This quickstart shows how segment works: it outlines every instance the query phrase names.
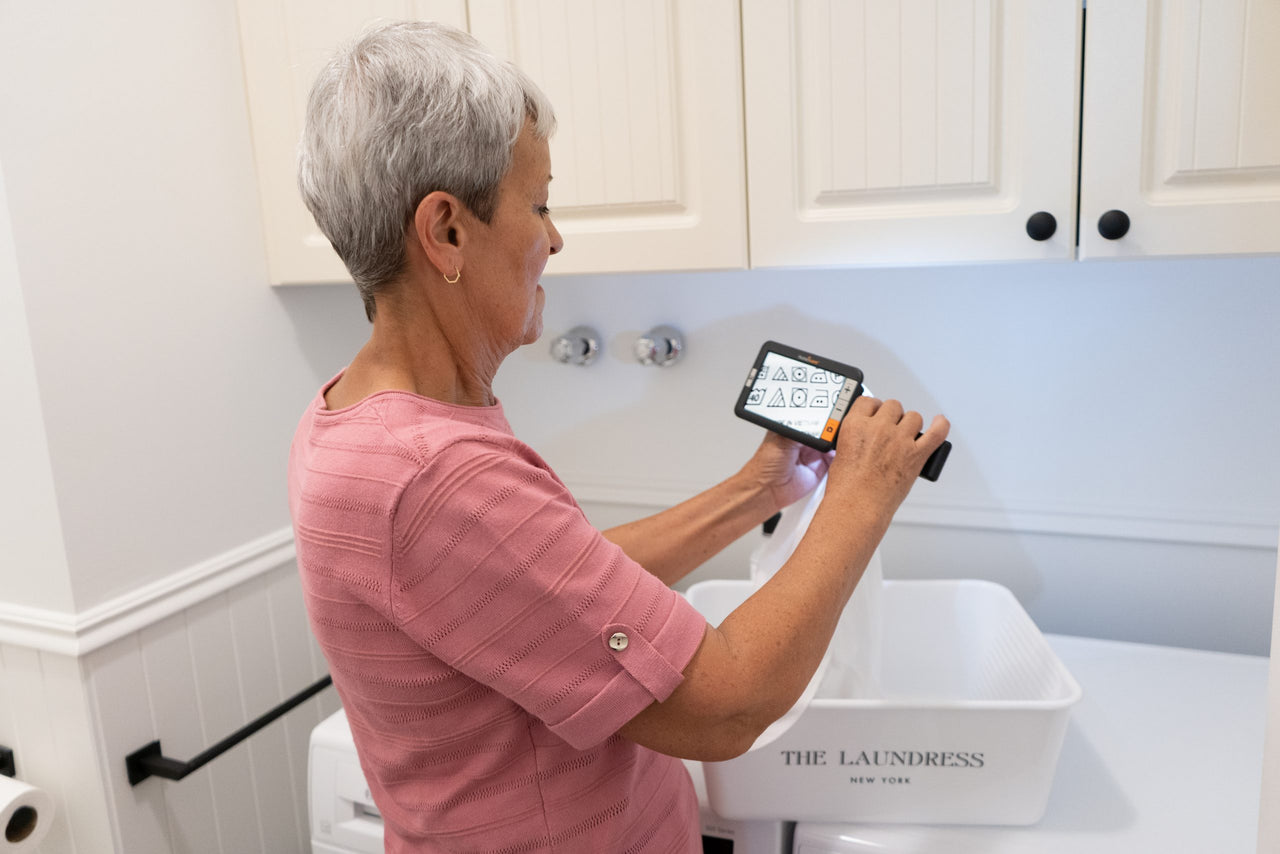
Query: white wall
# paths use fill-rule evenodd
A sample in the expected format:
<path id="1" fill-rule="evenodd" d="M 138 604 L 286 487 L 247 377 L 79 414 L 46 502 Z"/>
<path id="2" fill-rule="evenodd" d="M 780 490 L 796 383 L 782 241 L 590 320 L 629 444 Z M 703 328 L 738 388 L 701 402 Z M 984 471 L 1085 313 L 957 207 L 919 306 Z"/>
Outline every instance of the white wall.
<path id="1" fill-rule="evenodd" d="M 112 0 L 100 3 L 12 3 L 0 9 L 0 142 L 16 257 L 60 514 L 75 609 L 88 609 L 288 523 L 282 474 L 288 441 L 300 410 L 321 375 L 298 345 L 292 320 L 265 281 L 266 270 L 233 3 Z"/>
<path id="2" fill-rule="evenodd" d="M 596 325 L 608 341 L 608 357 L 585 369 L 554 364 L 542 343 L 525 348 L 503 365 L 498 389 L 514 425 L 590 503 L 648 505 L 674 499 L 733 471 L 754 447 L 761 431 L 731 415 L 737 389 L 759 344 L 770 337 L 859 365 L 876 393 L 952 419 L 955 449 L 938 484 L 919 483 L 885 543 L 886 573 L 901 577 L 976 575 L 1008 584 L 1048 630 L 1263 654 L 1267 653 L 1280 486 L 1266 437 L 1280 418 L 1280 398 L 1271 393 L 1280 377 L 1280 337 L 1273 332 L 1280 309 L 1280 258 L 1003 265 L 907 269 L 759 271 L 702 275 L 575 277 L 549 280 L 545 325 L 550 335 L 582 322 Z M 640 367 L 627 350 L 638 331 L 669 321 L 688 333 L 687 357 L 671 370 Z M 744 571 L 739 551 L 717 568 L 720 573 Z"/>
<path id="3" fill-rule="evenodd" d="M 692 483 L 733 468 L 758 439 L 760 430 L 731 416 L 737 388 L 759 344 L 769 336 L 852 361 L 864 369 L 868 386 L 881 396 L 898 396 L 927 412 L 943 411 L 952 419 L 956 447 L 942 481 L 913 495 L 916 503 L 1125 512 L 1128 516 L 1268 526 L 1280 520 L 1280 482 L 1267 462 L 1265 428 L 1280 416 L 1280 399 L 1269 392 L 1280 375 L 1280 337 L 1273 334 L 1280 305 L 1280 259 L 1023 264 L 883 270 L 804 270 L 669 276 L 551 279 L 545 316 L 549 334 L 578 321 L 594 322 L 611 342 L 611 357 L 585 370 L 559 366 L 547 359 L 544 343 L 522 349 L 502 370 L 504 398 L 525 434 L 553 461 L 570 470 L 614 470 L 622 477 Z M 685 361 L 668 371 L 643 368 L 618 351 L 649 324 L 661 320 L 683 327 L 690 341 Z M 662 420 L 679 414 L 683 430 L 659 430 Z"/>
<path id="4" fill-rule="evenodd" d="M 0 471 L 5 472 L 0 490 L 0 543 L 4 543 L 5 556 L 0 562 L 0 582 L 4 603 L 0 607 L 62 611 L 71 610 L 71 593 L 48 448 L 15 253 L 3 172 L 0 168 L 0 399 L 8 404 L 3 440 L 0 444 Z"/>
<path id="5" fill-rule="evenodd" d="M 293 622 L 270 637 L 270 650 L 241 632 L 237 667 L 217 669 L 236 653 L 213 632 L 193 654 L 170 655 L 173 626 L 206 619 L 221 625 L 292 604 L 301 607 L 295 584 L 281 589 L 258 578 L 279 565 L 288 521 L 283 478 L 287 447 L 300 412 L 324 376 L 338 368 L 366 329 L 356 298 L 331 290 L 293 311 L 265 282 L 265 258 L 241 72 L 235 4 L 217 1 L 108 0 L 102 3 L 0 3 L 0 383 L 9 411 L 0 428 L 0 538 L 0 743 L 15 748 L 20 773 L 55 794 L 59 823 L 41 850 L 47 854 L 183 850 L 302 854 L 306 836 L 300 784 L 307 732 L 328 700 L 316 701 L 246 749 L 257 758 L 225 757 L 222 768 L 178 784 L 149 779 L 135 789 L 124 781 L 123 756 L 156 736 L 171 756 L 187 758 L 313 679 L 309 637 Z M 215 824 L 232 829 L 256 784 L 262 801 L 247 837 L 228 829 L 222 848 L 187 834 Z M 175 688 L 196 682 L 202 691 L 185 696 Z M 204 714 L 205 727 L 192 731 L 193 714 Z"/>

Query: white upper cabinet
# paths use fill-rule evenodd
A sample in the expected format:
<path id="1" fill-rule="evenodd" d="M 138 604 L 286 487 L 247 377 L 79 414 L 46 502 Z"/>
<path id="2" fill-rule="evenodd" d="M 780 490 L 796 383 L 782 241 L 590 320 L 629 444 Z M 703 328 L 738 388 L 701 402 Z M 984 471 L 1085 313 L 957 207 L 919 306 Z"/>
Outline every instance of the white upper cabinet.
<path id="1" fill-rule="evenodd" d="M 466 28 L 466 0 L 281 0 L 238 0 L 243 59 L 267 249 L 269 277 L 272 284 L 351 282 L 351 277 L 301 201 L 296 182 L 296 153 L 304 119 L 306 103 L 314 77 L 339 46 L 357 36 L 368 25 L 380 20 L 435 19 Z"/>
<path id="2" fill-rule="evenodd" d="M 1088 4 L 1082 141 L 1080 257 L 1280 252 L 1280 4 L 1274 0 L 1094 0 Z M 1110 211 L 1121 211 L 1130 222 L 1127 233 L 1115 240 L 1100 235 L 1099 220 Z"/>
<path id="3" fill-rule="evenodd" d="M 751 255 L 752 266 L 907 264 L 1071 257 L 1074 246 L 1081 12 L 1076 0 L 743 0 L 743 21 Z M 1053 218 L 1038 217 L 1042 240 L 1028 236 L 1028 220 L 1042 212 Z"/>
<path id="4" fill-rule="evenodd" d="M 545 90 L 556 111 L 559 129 L 551 141 L 553 179 L 550 198 L 553 220 L 565 239 L 565 250 L 548 263 L 548 273 L 719 269 L 747 267 L 745 182 L 739 16 L 737 0 L 470 0 L 470 32 L 496 53 L 515 62 Z"/>
<path id="5" fill-rule="evenodd" d="M 1080 103 L 1081 0 L 742 0 L 752 266 L 899 264 L 1052 258 L 1280 252 L 1280 12 L 1278 0 L 1096 0 L 1088 5 Z M 1028 235 L 1048 222 L 1040 211 L 1052 215 L 1056 229 L 1039 242 Z M 1079 246 L 1076 250 L 1076 190 L 1079 194 Z"/>
<path id="6" fill-rule="evenodd" d="M 239 0 L 246 77 L 273 283 L 349 281 L 349 276 L 299 200 L 295 182 L 295 151 L 312 77 L 334 48 L 374 19 L 433 18 L 466 27 L 497 54 L 515 62 L 544 88 L 556 109 L 559 128 L 552 140 L 551 214 L 567 245 L 546 267 L 551 274 L 795 266 L 894 265 L 1137 255 L 1280 253 L 1280 0 L 1094 0 L 1084 12 L 1081 0 L 369 0 Z M 1106 226 L 1130 225 L 1122 238 L 1103 239 L 1098 221 L 1111 211 Z"/>

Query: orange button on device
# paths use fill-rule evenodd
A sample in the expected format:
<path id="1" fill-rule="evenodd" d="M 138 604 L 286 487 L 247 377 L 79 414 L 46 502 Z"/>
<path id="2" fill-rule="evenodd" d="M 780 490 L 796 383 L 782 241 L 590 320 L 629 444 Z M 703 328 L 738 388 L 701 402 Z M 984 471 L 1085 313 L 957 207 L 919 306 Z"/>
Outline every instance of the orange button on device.
<path id="1" fill-rule="evenodd" d="M 826 441 L 834 441 L 835 436 L 839 425 L 839 421 L 829 418 L 822 432 L 821 438 Z"/>

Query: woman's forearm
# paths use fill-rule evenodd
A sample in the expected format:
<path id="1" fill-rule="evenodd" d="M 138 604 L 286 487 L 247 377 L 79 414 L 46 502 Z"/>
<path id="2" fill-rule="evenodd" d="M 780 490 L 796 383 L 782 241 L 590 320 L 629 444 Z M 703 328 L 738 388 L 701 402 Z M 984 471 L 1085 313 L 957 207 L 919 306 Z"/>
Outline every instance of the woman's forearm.
<path id="1" fill-rule="evenodd" d="M 747 750 L 767 725 L 782 715 L 796 701 L 816 669 L 831 638 L 840 615 L 891 518 L 891 507 L 846 510 L 822 506 L 794 554 L 778 572 L 716 627 L 708 626 L 701 646 L 684 672 L 685 681 L 668 700 L 649 706 L 622 729 L 623 735 L 653 750 L 685 758 L 718 761 L 734 757 Z"/>
<path id="2" fill-rule="evenodd" d="M 768 488 L 740 473 L 670 509 L 648 517 L 604 531 L 604 536 L 621 547 L 626 554 L 668 584 L 673 584 L 777 511 L 776 501 Z"/>

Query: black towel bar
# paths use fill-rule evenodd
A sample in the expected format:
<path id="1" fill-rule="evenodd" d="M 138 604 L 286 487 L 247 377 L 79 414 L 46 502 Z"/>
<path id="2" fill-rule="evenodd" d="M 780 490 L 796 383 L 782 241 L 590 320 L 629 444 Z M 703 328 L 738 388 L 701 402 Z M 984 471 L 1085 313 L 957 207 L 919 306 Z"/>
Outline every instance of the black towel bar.
<path id="1" fill-rule="evenodd" d="M 154 741 L 128 755 L 125 760 L 129 783 L 134 786 L 151 776 L 172 780 L 180 780 L 246 739 L 333 683 L 332 677 L 326 676 L 317 682 L 186 762 L 161 755 L 160 740 Z"/>

